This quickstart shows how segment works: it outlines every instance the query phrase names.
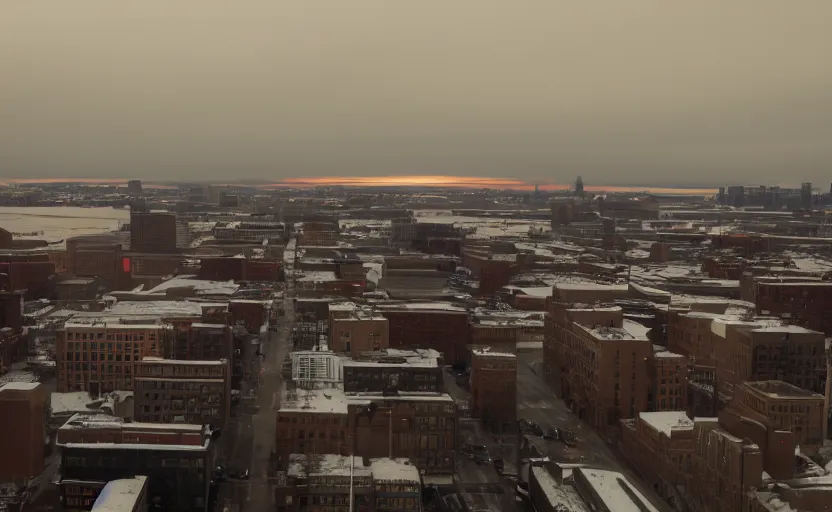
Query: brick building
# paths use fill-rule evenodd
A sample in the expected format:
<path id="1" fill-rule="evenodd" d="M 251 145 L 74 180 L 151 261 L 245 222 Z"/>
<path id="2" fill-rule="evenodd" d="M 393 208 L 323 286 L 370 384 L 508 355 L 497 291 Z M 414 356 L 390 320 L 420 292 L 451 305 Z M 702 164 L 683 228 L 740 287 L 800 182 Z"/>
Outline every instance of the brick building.
<path id="1" fill-rule="evenodd" d="M 57 386 L 59 392 L 80 391 L 87 391 L 96 396 L 100 393 L 118 390 L 132 390 L 136 364 L 147 356 L 162 356 L 164 347 L 172 333 L 172 328 L 169 324 L 108 322 L 100 319 L 85 319 L 67 322 L 62 330 L 58 330 L 56 346 Z"/>
<path id="2" fill-rule="evenodd" d="M 22 293 L 16 292 L 0 291 L 0 326 L 4 327 L 8 327 L 12 329 L 16 332 L 20 330 L 23 324 L 24 297 Z"/>
<path id="3" fill-rule="evenodd" d="M 643 333 L 644 327 L 629 325 L 630 330 L 624 328 L 623 314 L 620 308 L 555 309 L 549 327 L 551 331 L 544 343 L 551 346 L 544 352 L 544 366 L 555 365 L 545 370 L 563 398 L 578 415 L 596 428 L 617 428 L 620 418 L 632 418 L 641 412 L 648 412 L 655 401 L 652 360 L 654 352 L 652 344 Z M 580 321 L 609 323 L 582 325 Z"/>
<path id="4" fill-rule="evenodd" d="M 46 261 L 8 261 L 0 263 L 0 291 L 14 292 L 23 291 L 27 300 L 32 300 L 49 297 L 53 289 L 52 279 L 55 274 L 55 267 L 53 263 Z"/>
<path id="5" fill-rule="evenodd" d="M 164 357 L 172 359 L 204 361 L 225 359 L 231 361 L 233 357 L 234 347 L 234 340 L 231 327 L 221 323 L 195 322 L 176 331 L 170 342 L 166 344 Z"/>
<path id="6" fill-rule="evenodd" d="M 135 252 L 160 253 L 169 252 L 175 252 L 177 247 L 177 223 L 175 214 L 168 212 L 147 212 L 131 211 L 130 220 L 130 251 Z"/>
<path id="7" fill-rule="evenodd" d="M 24 336 L 21 332 L 17 332 L 9 327 L 4 327 L 0 329 L 0 373 L 4 373 L 14 364 L 25 360 L 28 354 L 28 345 Z"/>
<path id="8" fill-rule="evenodd" d="M 153 502 L 162 510 L 206 512 L 208 504 L 208 494 L 214 460 L 214 449 L 210 431 L 201 425 L 126 422 L 110 416 L 77 414 L 57 431 L 56 443 L 61 449 L 61 492 L 64 503 L 79 502 L 92 504 L 104 486 L 113 480 L 141 475 L 148 476 L 148 501 Z"/>
<path id="9" fill-rule="evenodd" d="M 422 510 L 421 495 L 421 478 L 417 469 L 408 459 L 368 459 L 335 455 L 291 454 L 291 461 L 286 470 L 278 472 L 275 499 L 278 512 L 298 512 L 310 508 L 355 510 L 369 512 L 417 512 Z M 349 502 L 351 495 L 354 501 L 351 508 Z"/>
<path id="10" fill-rule="evenodd" d="M 352 359 L 342 358 L 343 383 L 345 392 L 421 392 L 440 393 L 444 391 L 443 374 L 440 364 L 441 358 L 439 353 L 432 350 L 404 351 L 390 349 L 379 352 L 361 354 Z"/>
<path id="11" fill-rule="evenodd" d="M 137 363 L 134 384 L 134 417 L 136 421 L 156 423 L 174 423 L 207 424 L 214 428 L 224 428 L 230 413 L 230 401 L 231 389 L 230 366 L 227 360 L 207 361 L 187 361 L 147 357 Z"/>
<path id="12" fill-rule="evenodd" d="M 823 443 L 827 421 L 824 411 L 824 396 L 780 381 L 755 381 L 743 383 L 737 390 L 727 408 L 720 415 L 720 422 L 729 424 L 726 415 L 738 418 L 746 418 L 762 424 L 769 430 L 788 431 L 794 433 L 794 443 L 800 446 L 801 452 L 807 455 L 814 455 Z M 757 443 L 763 448 L 765 444 L 761 441 Z"/>
<path id="13" fill-rule="evenodd" d="M 0 425 L 0 482 L 24 485 L 30 480 L 40 475 L 44 468 L 44 440 L 46 436 L 46 421 L 48 416 L 47 391 L 38 383 L 10 382 L 0 386 L 0 417 L 4 418 Z"/>
<path id="14" fill-rule="evenodd" d="M 652 401 L 649 405 L 651 411 L 670 411 L 685 410 L 687 406 L 688 385 L 687 387 L 688 364 L 685 356 L 668 351 L 659 346 L 654 346 L 654 351 L 650 363 L 650 374 L 652 385 Z"/>
<path id="15" fill-rule="evenodd" d="M 235 325 L 242 323 L 250 333 L 259 333 L 261 328 L 268 318 L 268 308 L 264 301 L 245 299 L 232 299 L 229 303 L 229 311 Z"/>
<path id="16" fill-rule="evenodd" d="M 414 393 L 401 393 L 386 396 L 382 393 L 367 393 L 347 394 L 337 389 L 288 389 L 283 392 L 277 416 L 276 449 L 279 467 L 286 468 L 291 453 L 339 454 L 345 455 L 353 452 L 356 456 L 375 457 L 409 458 L 424 474 L 452 474 L 454 470 L 454 453 L 456 437 L 456 405 L 448 394 Z"/>
<path id="17" fill-rule="evenodd" d="M 350 442 L 347 437 L 350 433 L 347 401 L 343 393 L 335 389 L 328 390 L 318 389 L 285 389 L 282 395 L 279 409 L 276 414 L 276 441 L 275 448 L 279 465 L 285 466 L 289 461 L 290 454 L 298 452 L 316 454 L 335 454 L 346 455 L 350 453 Z"/>
<path id="18" fill-rule="evenodd" d="M 714 319 L 720 316 L 712 313 L 693 311 L 686 309 L 671 308 L 668 312 L 667 331 L 667 345 L 669 350 L 686 356 L 697 365 L 714 365 L 714 335 L 711 328 Z"/>
<path id="19" fill-rule="evenodd" d="M 730 397 L 739 385 L 748 380 L 782 380 L 799 387 L 824 394 L 826 374 L 825 335 L 821 332 L 812 331 L 796 326 L 760 325 L 756 323 L 726 324 L 724 341 L 713 344 L 716 363 L 717 389 Z"/>
<path id="20" fill-rule="evenodd" d="M 390 347 L 389 330 L 389 320 L 380 314 L 360 309 L 357 309 L 347 315 L 338 314 L 331 317 L 331 321 L 329 345 L 331 350 L 356 356 L 364 352 L 379 351 Z"/>
<path id="21" fill-rule="evenodd" d="M 470 379 L 471 397 L 470 410 L 473 417 L 498 424 L 513 424 L 516 420 L 517 382 L 517 359 L 514 353 L 496 352 L 486 348 L 472 350 Z"/>
<path id="22" fill-rule="evenodd" d="M 12 248 L 13 241 L 13 237 L 12 233 L 5 229 L 0 228 L 0 249 L 8 249 Z"/>
<path id="23" fill-rule="evenodd" d="M 828 336 L 832 336 L 832 281 L 812 281 L 800 283 L 790 282 L 761 282 L 756 282 L 756 293 L 755 302 L 758 314 L 775 316 L 787 319 L 789 323 L 822 332 Z"/>
<path id="24" fill-rule="evenodd" d="M 390 347 L 397 349 L 433 349 L 443 354 L 443 358 L 447 364 L 467 361 L 467 348 L 470 338 L 470 330 L 468 313 L 464 308 L 440 303 L 417 304 L 400 305 L 379 305 L 375 310 L 389 320 Z"/>
<path id="25" fill-rule="evenodd" d="M 567 345 L 562 335 L 572 322 L 587 325 L 599 325 L 614 327 L 623 327 L 623 310 L 617 306 L 576 307 L 556 305 L 550 299 L 547 304 L 547 313 L 544 318 L 543 365 L 544 379 L 551 388 L 560 394 L 561 384 L 561 378 L 566 368 L 565 362 Z"/>
<path id="26" fill-rule="evenodd" d="M 639 414 L 637 418 L 621 420 L 621 448 L 628 459 L 637 469 L 641 477 L 665 499 L 679 499 L 679 488 L 688 484 L 688 476 L 692 468 L 692 461 L 695 448 L 693 434 L 694 424 L 683 411 L 664 411 L 662 412 L 644 412 Z"/>
<path id="27" fill-rule="evenodd" d="M 759 447 L 754 443 L 734 436 L 722 429 L 716 420 L 699 420 L 694 423 L 693 436 L 694 452 L 691 462 L 690 483 L 687 487 L 686 500 L 692 510 L 705 510 L 715 512 L 735 512 L 744 510 L 747 493 L 761 486 L 763 470 L 763 457 Z"/>
<path id="28" fill-rule="evenodd" d="M 124 255 L 120 241 L 96 238 L 77 237 L 67 240 L 67 269 L 70 274 L 80 278 L 99 278 L 104 285 L 112 289 L 122 289 L 130 286 L 130 268 L 125 269 L 123 262 Z"/>
<path id="29" fill-rule="evenodd" d="M 515 352 L 519 343 L 542 342 L 544 338 L 544 322 L 542 313 L 526 313 L 518 314 L 514 312 L 475 312 L 470 318 L 471 345 L 490 346 L 496 350 Z"/>

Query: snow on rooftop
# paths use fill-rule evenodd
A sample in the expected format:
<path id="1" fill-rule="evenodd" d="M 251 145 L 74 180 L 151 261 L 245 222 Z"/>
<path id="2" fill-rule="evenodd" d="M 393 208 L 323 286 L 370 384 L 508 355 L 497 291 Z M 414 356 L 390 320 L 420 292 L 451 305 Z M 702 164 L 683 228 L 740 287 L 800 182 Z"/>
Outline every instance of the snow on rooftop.
<path id="1" fill-rule="evenodd" d="M 110 313 L 114 315 L 148 315 L 166 317 L 178 317 L 201 316 L 204 308 L 227 308 L 227 303 L 215 303 L 188 301 L 183 300 L 177 301 L 170 301 L 158 300 L 156 301 L 122 301 L 118 302 L 106 310 L 106 313 Z"/>
<path id="2" fill-rule="evenodd" d="M 574 488 L 574 487 L 568 484 L 560 486 L 546 469 L 541 466 L 532 466 L 531 470 L 540 488 L 545 495 L 551 506 L 555 510 L 565 512 L 588 512 L 592 509 L 587 505 Z"/>
<path id="3" fill-rule="evenodd" d="M 574 471 L 580 472 L 588 483 L 595 491 L 602 501 L 605 509 L 617 512 L 659 512 L 627 479 L 624 475 L 618 472 L 596 469 L 579 468 Z"/>
<path id="4" fill-rule="evenodd" d="M 40 383 L 38 382 L 31 382 L 13 381 L 3 384 L 0 388 L 0 392 L 8 390 L 11 391 L 30 391 L 35 389 L 39 387 Z"/>
<path id="5" fill-rule="evenodd" d="M 199 329 L 199 328 L 208 329 L 224 329 L 228 327 L 228 326 L 224 324 L 214 323 L 207 323 L 197 322 L 191 324 L 191 327 Z"/>
<path id="6" fill-rule="evenodd" d="M 375 480 L 390 482 L 394 482 L 403 481 L 417 484 L 421 482 L 419 471 L 408 459 L 404 458 L 393 459 L 387 458 L 371 459 L 370 466 Z"/>
<path id="7" fill-rule="evenodd" d="M 99 495 L 92 506 L 91 512 L 133 512 L 144 488 L 146 483 L 147 477 L 139 475 L 132 478 L 115 480 L 108 482 L 102 489 Z"/>
<path id="8" fill-rule="evenodd" d="M 339 389 L 306 389 L 299 388 L 295 389 L 284 389 L 280 404 L 280 412 L 300 412 L 342 414 L 346 415 L 348 410 L 348 401 L 343 391 Z"/>
<path id="9" fill-rule="evenodd" d="M 562 282 L 555 283 L 554 288 L 565 290 L 597 290 L 620 291 L 628 291 L 630 285 L 624 284 L 611 284 L 586 281 L 587 282 L 573 283 L 560 283 Z"/>
<path id="10" fill-rule="evenodd" d="M 688 430 L 693 428 L 693 422 L 689 419 L 684 411 L 662 411 L 660 412 L 643 412 L 638 415 L 640 419 L 657 431 L 663 433 L 670 437 L 672 429 L 684 429 Z"/>
<path id="11" fill-rule="evenodd" d="M 625 318 L 622 325 L 624 330 L 625 330 L 635 339 L 647 339 L 648 332 L 652 329 L 637 322 Z"/>
<path id="12" fill-rule="evenodd" d="M 516 358 L 516 354 L 505 352 L 494 351 L 487 347 L 472 350 L 473 354 L 478 356 L 491 357 Z"/>
<path id="13" fill-rule="evenodd" d="M 186 432 L 202 432 L 205 426 L 196 424 L 166 423 L 125 422 L 122 418 L 101 414 L 91 414 L 77 413 L 68 420 L 59 430 L 79 430 L 100 428 L 101 429 L 117 429 L 144 430 L 152 431 L 156 430 Z"/>
<path id="14" fill-rule="evenodd" d="M 232 295 L 239 289 L 239 285 L 235 284 L 234 281 L 213 281 L 197 279 L 193 276 L 176 277 L 162 283 L 145 293 L 152 294 L 163 293 L 170 289 L 185 288 L 190 288 L 199 294 L 208 295 Z"/>
<path id="15" fill-rule="evenodd" d="M 63 392 L 65 393 L 53 392 L 51 395 L 51 409 L 53 415 L 64 415 L 70 413 L 76 413 L 95 410 L 95 405 L 103 403 L 104 399 L 97 399 L 91 398 L 88 392 L 82 391 L 80 392 Z"/>
<path id="16" fill-rule="evenodd" d="M 323 476 L 336 476 L 349 477 L 352 471 L 354 477 L 368 477 L 372 475 L 372 469 L 364 466 L 362 457 L 343 456 L 334 454 L 316 454 L 312 455 L 300 454 L 290 454 L 287 474 L 294 477 Z"/>
<path id="17" fill-rule="evenodd" d="M 213 360 L 191 360 L 169 359 L 153 356 L 146 356 L 142 358 L 142 362 L 178 365 L 212 365 L 216 366 L 227 365 L 227 359 Z"/>

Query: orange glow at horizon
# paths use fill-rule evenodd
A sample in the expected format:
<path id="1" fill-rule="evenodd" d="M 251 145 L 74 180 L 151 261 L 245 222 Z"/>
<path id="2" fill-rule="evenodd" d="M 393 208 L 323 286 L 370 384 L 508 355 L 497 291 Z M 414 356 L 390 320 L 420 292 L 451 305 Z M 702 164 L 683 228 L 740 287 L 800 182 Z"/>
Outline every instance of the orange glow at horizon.
<path id="1" fill-rule="evenodd" d="M 405 176 L 353 177 L 325 177 L 291 178 L 263 184 L 249 183 L 217 183 L 218 186 L 247 186 L 263 189 L 286 188 L 301 188 L 325 186 L 363 187 L 409 187 L 471 188 L 478 189 L 485 188 L 533 191 L 536 185 L 518 179 L 477 177 L 464 177 L 437 175 L 403 175 Z M 588 192 L 609 192 L 632 193 L 645 192 L 659 194 L 703 195 L 712 195 L 717 192 L 717 188 L 690 188 L 587 185 L 584 189 Z M 23 184 L 67 184 L 74 183 L 94 185 L 126 186 L 128 179 L 57 178 L 53 179 L 45 178 L 39 179 L 12 179 L 0 180 L 0 185 Z M 540 191 L 563 191 L 571 189 L 571 185 L 542 183 L 537 185 Z M 172 185 L 143 181 L 145 188 L 176 188 Z"/>

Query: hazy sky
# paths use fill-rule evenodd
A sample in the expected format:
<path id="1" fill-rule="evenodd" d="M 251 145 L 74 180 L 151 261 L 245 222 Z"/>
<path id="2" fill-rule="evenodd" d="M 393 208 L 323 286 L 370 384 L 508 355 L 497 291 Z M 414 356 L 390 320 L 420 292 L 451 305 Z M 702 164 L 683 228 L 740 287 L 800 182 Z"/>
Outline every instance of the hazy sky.
<path id="1" fill-rule="evenodd" d="M 513 1 L 457 0 L 153 1 L 7 1 L 0 6 L 0 177 L 136 177 L 148 179 L 277 180 L 289 177 L 422 174 L 521 178 L 530 182 L 571 182 L 578 173 L 590 184 L 661 184 L 792 183 L 809 180 L 826 189 L 832 177 L 832 0 L 701 0 Z"/>

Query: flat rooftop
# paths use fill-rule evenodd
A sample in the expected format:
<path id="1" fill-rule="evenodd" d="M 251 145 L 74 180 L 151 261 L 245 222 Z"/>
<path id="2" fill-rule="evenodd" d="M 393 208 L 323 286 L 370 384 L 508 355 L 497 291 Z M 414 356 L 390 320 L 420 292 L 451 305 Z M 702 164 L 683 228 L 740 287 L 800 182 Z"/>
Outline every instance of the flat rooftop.
<path id="1" fill-rule="evenodd" d="M 674 429 L 687 430 L 693 430 L 694 422 L 688 418 L 685 411 L 662 411 L 660 412 L 643 412 L 639 414 L 639 419 L 655 430 L 670 437 L 671 433 Z"/>
<path id="2" fill-rule="evenodd" d="M 280 404 L 279 412 L 298 412 L 332 414 L 341 414 L 346 415 L 348 411 L 348 401 L 343 391 L 339 389 L 298 389 L 284 389 Z"/>
<path id="3" fill-rule="evenodd" d="M 659 512 L 651 504 L 646 497 L 639 492 L 627 479 L 624 475 L 618 472 L 597 469 L 577 468 L 574 472 L 579 472 L 600 498 L 603 503 L 603 507 L 609 510 L 617 512 Z"/>
<path id="4" fill-rule="evenodd" d="M 513 353 L 496 351 L 486 347 L 487 348 L 480 348 L 472 350 L 472 352 L 475 356 L 482 357 L 507 358 L 516 359 L 516 354 Z"/>
<path id="5" fill-rule="evenodd" d="M 767 381 L 749 381 L 744 384 L 749 388 L 772 399 L 802 399 L 823 400 L 823 396 L 819 394 L 793 385 L 783 381 L 775 380 Z"/>
<path id="6" fill-rule="evenodd" d="M 91 512 L 132 512 L 136 506 L 147 480 L 146 476 L 139 475 L 132 478 L 115 480 L 110 481 L 104 486 L 92 507 Z"/>
<path id="7" fill-rule="evenodd" d="M 432 349 L 403 350 L 391 349 L 386 349 L 379 352 L 372 352 L 361 354 L 357 358 L 342 357 L 342 366 L 361 367 L 404 367 L 409 366 L 413 367 L 434 368 L 438 366 L 438 360 L 442 355 L 440 353 Z"/>

